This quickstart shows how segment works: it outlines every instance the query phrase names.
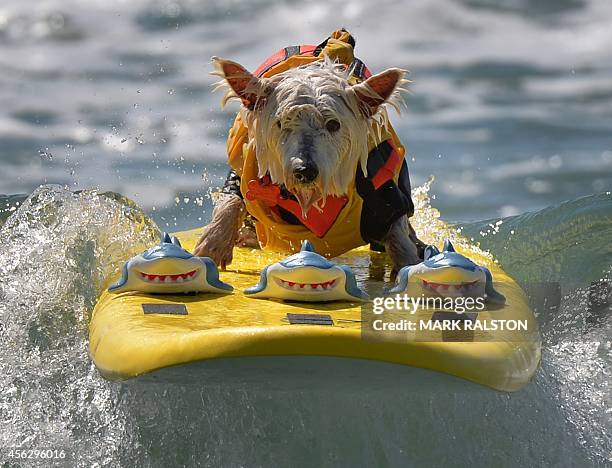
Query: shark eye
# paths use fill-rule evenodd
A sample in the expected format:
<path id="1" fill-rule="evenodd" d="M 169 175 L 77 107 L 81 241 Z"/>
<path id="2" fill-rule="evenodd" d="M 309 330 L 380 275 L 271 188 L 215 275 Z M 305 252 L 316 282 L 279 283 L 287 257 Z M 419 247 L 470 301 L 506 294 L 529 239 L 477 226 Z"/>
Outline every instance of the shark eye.
<path id="1" fill-rule="evenodd" d="M 331 133 L 337 132 L 340 128 L 340 124 L 338 120 L 333 119 L 328 121 L 327 121 L 325 126 L 327 131 Z"/>

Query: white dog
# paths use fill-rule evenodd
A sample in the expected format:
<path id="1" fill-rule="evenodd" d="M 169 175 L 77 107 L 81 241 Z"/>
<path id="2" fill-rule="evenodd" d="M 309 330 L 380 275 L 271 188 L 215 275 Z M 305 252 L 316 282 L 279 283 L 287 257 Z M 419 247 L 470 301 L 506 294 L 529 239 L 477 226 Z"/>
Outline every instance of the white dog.
<path id="1" fill-rule="evenodd" d="M 215 208 L 212 221 L 204 230 L 195 251 L 197 255 L 211 256 L 223 269 L 232 261 L 232 252 L 247 212 L 254 218 L 258 243 L 263 247 L 283 251 L 298 251 L 302 240 L 309 239 L 321 255 L 336 256 L 365 243 L 382 244 L 392 259 L 394 271 L 420 261 L 423 244 L 417 239 L 408 219 L 413 213 L 408 173 L 403 149 L 388 120 L 385 103 L 396 107 L 405 72 L 394 67 L 372 77 L 361 61 L 352 56 L 354 40 L 345 30 L 336 32 L 321 45 L 286 48 L 271 58 L 254 75 L 235 62 L 214 57 L 215 71 L 226 90 L 223 100 L 238 99 L 242 106 L 228 140 L 229 161 L 232 168 Z"/>

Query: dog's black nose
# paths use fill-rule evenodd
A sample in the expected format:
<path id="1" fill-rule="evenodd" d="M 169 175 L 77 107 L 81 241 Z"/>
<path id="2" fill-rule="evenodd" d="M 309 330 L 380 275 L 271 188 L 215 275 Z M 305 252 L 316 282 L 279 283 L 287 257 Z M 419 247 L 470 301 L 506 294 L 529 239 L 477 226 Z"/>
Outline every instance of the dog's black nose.
<path id="1" fill-rule="evenodd" d="M 293 170 L 293 174 L 296 181 L 300 183 L 306 183 L 313 182 L 317 177 L 319 173 L 318 169 L 316 165 L 312 163 L 304 163 L 296 166 Z"/>

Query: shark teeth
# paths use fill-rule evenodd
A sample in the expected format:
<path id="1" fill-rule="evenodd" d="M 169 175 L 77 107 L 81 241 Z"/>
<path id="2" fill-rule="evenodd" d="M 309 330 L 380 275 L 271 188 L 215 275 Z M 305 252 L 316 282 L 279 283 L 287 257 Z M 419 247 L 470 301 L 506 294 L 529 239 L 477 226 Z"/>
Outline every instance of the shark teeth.
<path id="1" fill-rule="evenodd" d="M 190 281 L 194 279 L 197 274 L 198 270 L 197 269 L 185 273 L 173 275 L 165 275 L 147 274 L 139 271 L 139 275 L 142 280 L 146 282 L 160 284 L 171 284 L 182 283 Z"/>
<path id="2" fill-rule="evenodd" d="M 431 282 L 425 280 L 421 280 L 423 286 L 427 289 L 437 292 L 441 294 L 448 293 L 465 293 L 470 292 L 477 288 L 479 283 L 477 280 L 472 282 L 467 283 L 453 284 L 447 284 Z"/>
<path id="3" fill-rule="evenodd" d="M 336 279 L 330 281 L 319 283 L 302 283 L 287 281 L 280 279 L 280 284 L 285 288 L 290 290 L 301 291 L 320 291 L 331 290 L 336 284 Z"/>

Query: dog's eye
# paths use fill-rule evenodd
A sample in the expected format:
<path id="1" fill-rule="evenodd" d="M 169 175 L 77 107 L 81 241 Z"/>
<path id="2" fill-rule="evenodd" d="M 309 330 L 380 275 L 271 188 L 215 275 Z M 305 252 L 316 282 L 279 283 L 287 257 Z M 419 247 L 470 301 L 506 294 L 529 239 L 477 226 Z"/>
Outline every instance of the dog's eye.
<path id="1" fill-rule="evenodd" d="M 339 130 L 340 128 L 340 123 L 336 120 L 330 120 L 326 122 L 326 130 L 331 133 L 333 133 Z"/>

